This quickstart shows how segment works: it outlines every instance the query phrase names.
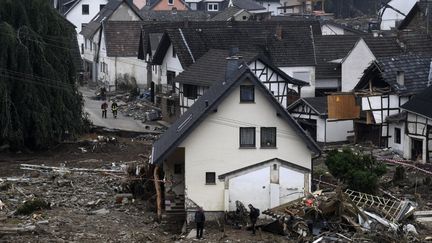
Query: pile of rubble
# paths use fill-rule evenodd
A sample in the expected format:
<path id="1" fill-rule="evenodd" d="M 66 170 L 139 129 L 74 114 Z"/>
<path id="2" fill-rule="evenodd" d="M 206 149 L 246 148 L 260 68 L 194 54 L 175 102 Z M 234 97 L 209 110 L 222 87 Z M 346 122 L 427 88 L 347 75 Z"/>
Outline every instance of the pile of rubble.
<path id="1" fill-rule="evenodd" d="M 147 101 L 138 99 L 136 100 L 130 101 L 125 103 L 121 102 L 119 105 L 119 110 L 122 114 L 126 116 L 131 117 L 135 120 L 139 120 L 144 123 L 149 121 L 153 121 L 160 120 L 161 118 L 161 114 L 160 109 L 152 105 L 153 104 Z"/>
<path id="2" fill-rule="evenodd" d="M 159 226 L 154 222 L 154 214 L 148 209 L 154 207 L 149 200 L 136 200 L 136 188 L 131 188 L 132 182 L 136 181 L 140 183 L 142 192 L 142 180 L 139 176 L 131 177 L 130 174 L 139 173 L 143 170 L 147 171 L 145 165 L 138 166 L 134 163 L 129 167 L 126 163 L 121 165 L 114 164 L 103 168 L 96 169 L 67 167 L 63 165 L 58 167 L 41 165 L 21 164 L 21 169 L 30 172 L 24 176 L 16 177 L 0 178 L 0 241 L 17 242 L 39 241 L 44 242 L 55 240 L 59 241 L 96 242 L 100 241 L 107 242 L 117 241 L 132 242 L 152 241 L 161 237 L 155 229 Z"/>
<path id="3" fill-rule="evenodd" d="M 413 220 L 413 216 L 415 209 L 414 203 L 406 200 L 402 201 L 397 199 L 380 197 L 350 190 L 342 191 L 339 187 L 334 191 L 328 192 L 318 191 L 308 195 L 305 197 L 275 208 L 264 211 L 263 214 L 267 215 L 276 220 L 273 223 L 261 226 L 263 230 L 272 232 L 308 241 L 319 242 L 376 242 L 380 241 L 389 242 L 420 242 L 421 240 L 417 231 L 417 227 L 418 223 Z"/>

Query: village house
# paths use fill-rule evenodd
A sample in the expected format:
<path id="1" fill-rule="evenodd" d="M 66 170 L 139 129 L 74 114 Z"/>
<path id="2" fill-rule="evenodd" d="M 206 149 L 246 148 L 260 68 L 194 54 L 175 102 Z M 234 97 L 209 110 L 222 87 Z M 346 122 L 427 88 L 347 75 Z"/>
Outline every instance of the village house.
<path id="1" fill-rule="evenodd" d="M 77 36 L 79 46 L 81 50 L 81 54 L 83 54 L 84 48 L 84 40 L 83 36 L 79 35 L 79 34 L 83 28 L 88 23 L 105 7 L 109 0 L 72 0 L 68 1 L 62 0 L 54 0 L 54 7 L 59 10 L 60 13 L 64 15 L 66 19 L 70 21 L 72 24 L 76 26 Z M 117 0 L 111 0 L 114 1 L 119 1 Z"/>
<path id="2" fill-rule="evenodd" d="M 85 69 L 89 79 L 96 81 L 101 82 L 110 89 L 115 89 L 118 83 L 120 83 L 144 86 L 147 76 L 146 71 L 146 64 L 144 61 L 137 59 L 140 34 L 141 18 L 139 11 L 130 1 L 126 0 L 119 1 L 115 0 L 109 2 L 107 6 L 83 29 L 81 33 L 84 38 L 84 52 L 83 56 Z"/>
<path id="3" fill-rule="evenodd" d="M 148 58 L 152 65 L 152 81 L 156 86 L 160 86 L 162 91 L 170 93 L 179 93 L 174 82 L 174 78 L 194 63 L 210 49 L 218 49 L 227 50 L 233 47 L 237 47 L 242 51 L 262 54 L 288 76 L 307 82 L 309 86 L 302 88 L 301 96 L 314 96 L 315 90 L 315 60 L 312 40 L 315 35 L 320 35 L 320 27 L 318 21 L 298 20 L 297 21 L 229 22 L 188 22 L 186 27 L 178 25 L 174 27 L 167 26 L 159 28 L 164 30 L 164 34 L 155 53 L 149 54 L 150 47 L 141 47 L 147 53 L 140 56 Z M 143 38 L 148 39 L 149 35 Z"/>
<path id="4" fill-rule="evenodd" d="M 407 155 L 406 148 L 406 140 L 400 137 L 407 132 L 404 124 L 400 123 L 401 118 L 400 109 L 412 96 L 421 92 L 428 86 L 431 61 L 431 57 L 425 57 L 414 55 L 399 55 L 401 56 L 380 58 L 373 62 L 365 71 L 363 76 L 360 81 L 356 86 L 354 90 L 357 96 L 361 98 L 361 111 L 359 119 L 354 120 L 355 141 L 359 143 L 369 141 L 381 147 L 389 147 L 403 155 Z"/>
<path id="5" fill-rule="evenodd" d="M 261 5 L 257 2 L 253 0 L 186 0 L 186 2 L 190 8 L 192 10 L 205 11 L 211 13 L 217 13 L 223 11 L 228 8 L 233 6 L 247 11 L 251 13 L 259 13 L 268 12 L 265 6 Z"/>
<path id="6" fill-rule="evenodd" d="M 278 7 L 280 15 L 281 14 L 302 14 L 316 12 L 320 12 L 324 13 L 324 10 L 325 0 L 281 0 L 281 7 Z"/>
<path id="7" fill-rule="evenodd" d="M 368 33 L 362 30 L 358 29 L 355 28 L 346 23 L 345 24 L 339 23 L 332 19 L 321 19 L 320 22 L 321 23 L 322 35 L 364 35 Z"/>
<path id="8" fill-rule="evenodd" d="M 392 140 L 393 140 L 395 144 L 404 144 L 403 154 L 405 158 L 416 161 L 427 162 L 431 162 L 432 156 L 432 85 L 432 66 L 429 75 L 429 87 L 420 93 L 416 95 L 408 102 L 401 106 L 402 110 L 406 112 L 404 117 L 405 117 L 404 123 L 405 123 L 404 129 L 395 127 L 395 133 Z"/>
<path id="9" fill-rule="evenodd" d="M 344 142 L 348 140 L 348 138 L 352 136 L 353 128 L 353 120 L 333 120 L 328 118 L 328 103 L 327 101 L 328 97 L 309 97 L 307 98 L 302 98 L 296 101 L 288 107 L 288 111 L 311 137 L 321 145 L 327 145 L 333 143 Z"/>
<path id="10" fill-rule="evenodd" d="M 187 3 L 182 0 L 149 0 L 145 3 L 147 4 L 141 9 L 156 11 L 176 10 L 179 11 L 186 11 L 190 9 Z"/>
<path id="11" fill-rule="evenodd" d="M 173 213 L 186 212 L 188 221 L 192 219 L 197 206 L 203 207 L 209 220 L 222 216 L 225 211 L 235 211 L 235 201 L 240 201 L 246 205 L 251 203 L 262 211 L 299 198 L 310 190 L 312 162 L 314 158 L 320 155 L 320 149 L 275 98 L 265 86 L 254 74 L 245 63 L 240 62 L 237 56 L 229 56 L 227 62 L 226 75 L 210 87 L 153 145 L 151 162 L 163 168 L 165 184 L 165 209 L 167 214 Z"/>

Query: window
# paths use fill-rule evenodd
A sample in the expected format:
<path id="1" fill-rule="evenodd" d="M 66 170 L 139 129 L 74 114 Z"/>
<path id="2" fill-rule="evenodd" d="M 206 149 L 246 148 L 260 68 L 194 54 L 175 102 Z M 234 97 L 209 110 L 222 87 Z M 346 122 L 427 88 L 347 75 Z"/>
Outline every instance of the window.
<path id="1" fill-rule="evenodd" d="M 174 57 L 175 59 L 176 55 L 176 51 L 174 47 L 172 49 L 172 57 Z"/>
<path id="2" fill-rule="evenodd" d="M 89 15 L 89 5 L 87 4 L 83 4 L 82 7 L 82 15 Z"/>
<path id="3" fill-rule="evenodd" d="M 86 38 L 84 41 L 85 49 L 89 48 L 88 47 L 88 41 Z"/>
<path id="4" fill-rule="evenodd" d="M 240 102 L 254 102 L 254 86 L 252 85 L 241 85 L 240 88 Z"/>
<path id="5" fill-rule="evenodd" d="M 276 127 L 261 127 L 261 147 L 264 148 L 272 148 L 276 147 Z"/>
<path id="6" fill-rule="evenodd" d="M 394 131 L 394 141 L 396 144 L 400 144 L 401 142 L 401 129 L 399 128 L 395 128 Z"/>
<path id="7" fill-rule="evenodd" d="M 168 0 L 168 5 L 173 5 L 174 4 L 174 0 Z"/>
<path id="8" fill-rule="evenodd" d="M 218 11 L 218 3 L 208 3 L 207 7 L 207 11 Z"/>
<path id="9" fill-rule="evenodd" d="M 182 164 L 174 164 L 174 174 L 182 174 Z"/>
<path id="10" fill-rule="evenodd" d="M 240 130 L 240 146 L 241 148 L 246 147 L 255 147 L 255 127 L 241 127 Z"/>
<path id="11" fill-rule="evenodd" d="M 190 99 L 196 99 L 197 97 L 197 86 L 195 85 L 184 84 L 183 87 L 183 93 L 184 97 L 186 97 Z"/>
<path id="12" fill-rule="evenodd" d="M 216 184 L 216 173 L 214 172 L 206 172 L 206 184 Z"/>
<path id="13" fill-rule="evenodd" d="M 100 12 L 105 6 L 105 4 L 100 4 Z"/>
<path id="14" fill-rule="evenodd" d="M 404 72 L 402 71 L 397 71 L 397 82 L 400 86 L 404 86 Z"/>

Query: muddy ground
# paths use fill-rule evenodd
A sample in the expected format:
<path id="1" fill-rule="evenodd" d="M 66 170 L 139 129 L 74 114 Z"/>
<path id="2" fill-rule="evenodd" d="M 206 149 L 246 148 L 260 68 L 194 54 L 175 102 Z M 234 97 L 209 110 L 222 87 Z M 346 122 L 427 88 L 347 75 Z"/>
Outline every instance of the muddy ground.
<path id="1" fill-rule="evenodd" d="M 62 144 L 48 151 L 28 153 L 0 153 L 0 200 L 4 205 L 0 212 L 0 242 L 177 242 L 196 242 L 193 238 L 189 239 L 184 235 L 170 232 L 161 224 L 155 222 L 154 197 L 133 199 L 126 195 L 130 192 L 128 176 L 120 173 L 101 172 L 72 172 L 66 169 L 54 171 L 33 171 L 20 169 L 20 163 L 68 168 L 90 168 L 111 170 L 115 171 L 122 166 L 144 164 L 148 161 L 151 147 L 151 141 L 133 136 L 123 137 L 95 133 L 85 135 L 77 142 Z M 286 242 L 286 238 L 264 232 L 255 236 L 243 229 L 238 230 L 227 226 L 223 234 L 219 225 L 209 225 L 206 229 L 203 242 Z M 49 208 L 43 208 L 26 215 L 17 215 L 16 210 L 20 208 L 25 201 L 31 201 L 35 199 L 49 203 Z M 189 225 L 188 231 L 194 227 Z M 110 142 L 104 142 L 108 138 Z"/>

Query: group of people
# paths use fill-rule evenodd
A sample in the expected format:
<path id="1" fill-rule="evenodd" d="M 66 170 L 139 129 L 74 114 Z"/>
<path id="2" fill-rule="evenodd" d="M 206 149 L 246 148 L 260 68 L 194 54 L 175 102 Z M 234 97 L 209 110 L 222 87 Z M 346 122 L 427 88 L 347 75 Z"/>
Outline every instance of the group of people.
<path id="1" fill-rule="evenodd" d="M 203 238 L 203 233 L 205 220 L 205 216 L 204 211 L 202 207 L 199 207 L 197 211 L 195 213 L 196 233 L 196 238 L 199 239 Z M 249 211 L 249 216 L 251 223 L 252 232 L 255 236 L 256 230 L 256 228 L 255 228 L 257 220 L 260 214 L 260 212 L 258 208 L 253 207 L 253 206 L 254 205 L 250 204 L 248 205 L 250 212 Z"/>
<path id="2" fill-rule="evenodd" d="M 108 104 L 106 101 L 104 101 L 101 106 L 102 114 L 102 118 L 107 118 L 107 114 Z M 111 110 L 114 118 L 118 118 L 117 117 L 118 104 L 114 101 L 113 102 L 111 105 Z"/>

